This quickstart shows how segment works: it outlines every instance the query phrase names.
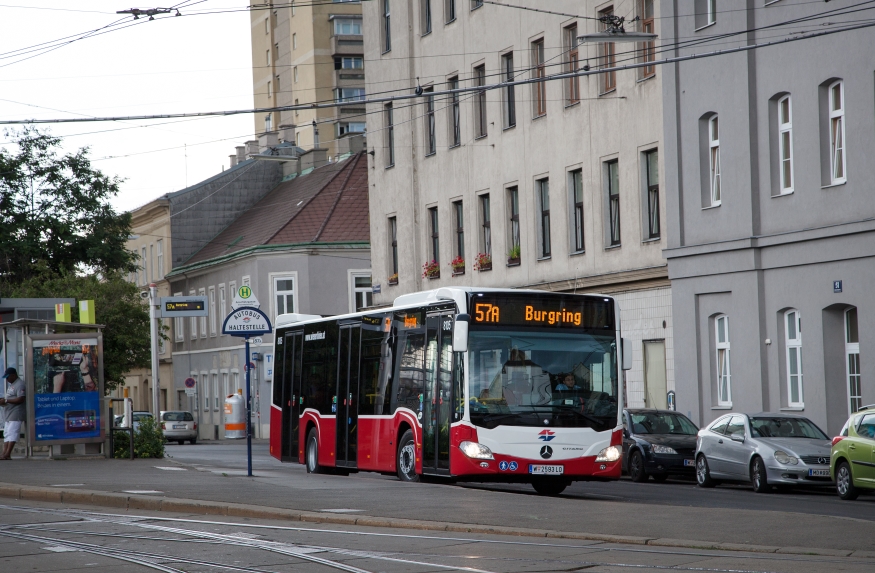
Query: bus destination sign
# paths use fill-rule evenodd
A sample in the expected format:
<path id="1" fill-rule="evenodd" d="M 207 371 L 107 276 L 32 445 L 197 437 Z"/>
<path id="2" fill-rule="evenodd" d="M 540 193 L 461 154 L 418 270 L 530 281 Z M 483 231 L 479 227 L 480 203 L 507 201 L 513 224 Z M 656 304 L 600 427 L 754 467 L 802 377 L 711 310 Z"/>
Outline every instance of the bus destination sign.
<path id="1" fill-rule="evenodd" d="M 207 296 L 175 296 L 171 297 L 162 297 L 160 302 L 161 316 L 165 318 L 182 317 L 193 317 L 208 316 L 207 301 Z"/>
<path id="2" fill-rule="evenodd" d="M 504 326 L 528 326 L 597 329 L 614 329 L 613 302 L 600 297 L 562 296 L 549 296 L 521 294 L 516 296 L 481 294 L 476 294 L 471 297 L 469 310 L 472 321 L 476 324 Z"/>

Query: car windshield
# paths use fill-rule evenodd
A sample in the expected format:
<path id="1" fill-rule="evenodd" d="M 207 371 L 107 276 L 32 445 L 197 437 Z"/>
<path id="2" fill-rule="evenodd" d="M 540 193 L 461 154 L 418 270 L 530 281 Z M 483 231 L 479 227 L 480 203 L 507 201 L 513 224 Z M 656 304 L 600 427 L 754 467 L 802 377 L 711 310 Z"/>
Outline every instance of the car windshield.
<path id="1" fill-rule="evenodd" d="M 808 419 L 804 418 L 766 417 L 750 417 L 752 437 L 792 438 L 829 439 L 824 432 Z"/>
<path id="2" fill-rule="evenodd" d="M 592 334 L 578 330 L 567 329 L 545 332 L 537 330 L 472 329 L 469 335 L 469 375 L 471 422 L 478 426 L 492 428 L 499 425 L 534 426 L 588 427 L 601 431 L 614 427 L 617 422 L 617 371 L 615 334 L 600 332 Z"/>
<path id="3" fill-rule="evenodd" d="M 163 421 L 171 421 L 175 422 L 180 421 L 193 421 L 193 417 L 191 413 L 187 412 L 165 412 L 163 415 Z"/>
<path id="4" fill-rule="evenodd" d="M 647 412 L 645 413 L 631 413 L 632 425 L 632 432 L 636 434 L 664 434 L 687 435 L 696 435 L 699 429 L 688 419 L 684 416 L 680 414 L 653 412 Z"/>

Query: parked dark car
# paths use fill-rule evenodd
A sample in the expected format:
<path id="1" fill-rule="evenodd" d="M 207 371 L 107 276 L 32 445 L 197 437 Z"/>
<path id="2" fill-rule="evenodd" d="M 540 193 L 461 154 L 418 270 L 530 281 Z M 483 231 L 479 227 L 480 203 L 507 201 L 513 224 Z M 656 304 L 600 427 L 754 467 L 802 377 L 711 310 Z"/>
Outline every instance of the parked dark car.
<path id="1" fill-rule="evenodd" d="M 665 481 L 669 476 L 679 476 L 691 478 L 695 476 L 695 457 L 697 426 L 685 416 L 675 411 L 650 409 L 625 409 L 624 413 L 623 470 L 627 472 L 634 482 L 644 482 L 650 477 L 659 482 Z"/>

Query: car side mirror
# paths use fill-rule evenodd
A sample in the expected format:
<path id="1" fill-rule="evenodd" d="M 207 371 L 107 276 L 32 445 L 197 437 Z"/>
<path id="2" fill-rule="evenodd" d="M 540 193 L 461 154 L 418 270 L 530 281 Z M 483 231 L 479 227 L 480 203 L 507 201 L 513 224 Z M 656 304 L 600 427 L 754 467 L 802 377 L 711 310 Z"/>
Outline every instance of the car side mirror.
<path id="1" fill-rule="evenodd" d="M 730 439 L 735 442 L 744 443 L 745 439 L 744 435 L 735 434 L 731 434 L 733 435 L 730 435 Z"/>

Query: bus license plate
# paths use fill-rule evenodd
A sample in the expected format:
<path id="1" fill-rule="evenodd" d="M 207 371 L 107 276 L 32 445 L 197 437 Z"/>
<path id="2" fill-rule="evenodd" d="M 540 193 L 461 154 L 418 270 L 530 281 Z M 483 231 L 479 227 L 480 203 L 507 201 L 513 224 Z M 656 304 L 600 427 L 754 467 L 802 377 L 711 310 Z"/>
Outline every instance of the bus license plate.
<path id="1" fill-rule="evenodd" d="M 811 477 L 830 477 L 830 473 L 828 469 L 809 469 L 808 475 Z"/>
<path id="2" fill-rule="evenodd" d="M 560 475 L 564 473 L 564 466 L 560 465 L 541 465 L 529 464 L 529 474 L 556 475 Z"/>

